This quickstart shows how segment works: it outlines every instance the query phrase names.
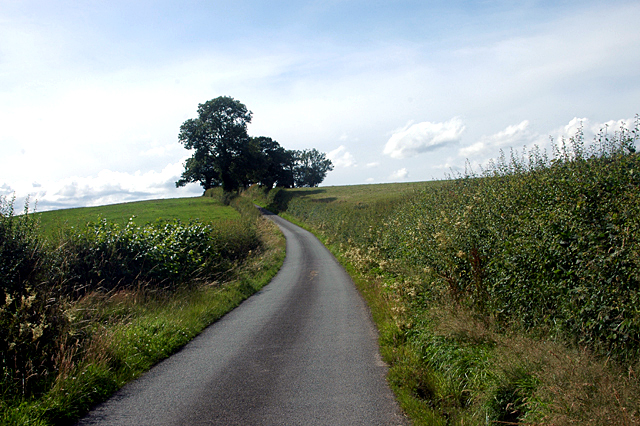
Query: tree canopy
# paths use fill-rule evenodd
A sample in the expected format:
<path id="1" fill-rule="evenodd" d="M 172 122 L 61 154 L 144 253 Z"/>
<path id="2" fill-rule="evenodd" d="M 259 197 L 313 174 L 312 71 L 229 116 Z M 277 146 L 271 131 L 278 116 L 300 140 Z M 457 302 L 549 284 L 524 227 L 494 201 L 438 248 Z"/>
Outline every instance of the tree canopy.
<path id="1" fill-rule="evenodd" d="M 251 123 L 252 113 L 244 104 L 230 97 L 222 96 L 198 105 L 198 118 L 186 120 L 180 127 L 179 140 L 186 149 L 194 150 L 193 155 L 186 160 L 181 178 L 176 182 L 176 188 L 197 181 L 205 189 L 221 186 L 226 193 L 256 183 L 271 188 L 275 186 L 286 187 L 318 186 L 333 167 L 331 161 L 322 153 L 315 149 L 299 151 L 286 150 L 276 141 L 266 136 L 250 137 L 247 132 L 247 124 Z"/>
<path id="2" fill-rule="evenodd" d="M 320 152 L 315 149 L 299 151 L 295 154 L 296 163 L 294 170 L 295 187 L 314 187 L 319 185 L 324 179 L 329 171 L 333 170 L 333 165 L 331 161 L 326 158 L 325 154 Z"/>

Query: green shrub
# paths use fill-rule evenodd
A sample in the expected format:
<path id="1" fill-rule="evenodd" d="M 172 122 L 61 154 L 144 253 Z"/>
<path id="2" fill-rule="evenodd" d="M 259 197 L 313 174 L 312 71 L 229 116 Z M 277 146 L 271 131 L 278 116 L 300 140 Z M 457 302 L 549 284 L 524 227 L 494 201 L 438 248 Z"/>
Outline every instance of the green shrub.
<path id="1" fill-rule="evenodd" d="M 141 285 L 166 290 L 197 279 L 212 279 L 233 267 L 234 263 L 245 256 L 259 245 L 254 226 L 248 225 L 246 221 L 220 221 L 213 224 L 204 224 L 198 221 L 185 224 L 178 220 L 153 222 L 138 227 L 132 219 L 124 228 L 105 220 L 88 224 L 86 228 L 69 235 L 60 253 L 64 280 L 64 293 L 77 297 L 89 291 L 100 289 L 107 291 Z"/>
<path id="2" fill-rule="evenodd" d="M 14 214 L 14 201 L 1 198 L 0 203 L 0 365 L 3 398 L 36 395 L 46 389 L 49 382 L 56 377 L 62 346 L 74 345 L 75 339 L 84 338 L 66 333 L 69 321 L 63 312 L 68 303 L 94 291 L 105 292 L 124 289 L 141 288 L 148 290 L 172 291 L 204 280 L 213 281 L 221 280 L 244 259 L 260 246 L 256 225 L 256 209 L 239 200 L 232 201 L 244 214 L 240 220 L 221 220 L 207 224 L 195 221 L 186 224 L 177 220 L 156 222 L 138 226 L 131 220 L 124 226 L 103 220 L 79 229 L 68 230 L 56 243 L 44 244 L 39 237 L 39 224 L 27 206 L 23 215 Z"/>

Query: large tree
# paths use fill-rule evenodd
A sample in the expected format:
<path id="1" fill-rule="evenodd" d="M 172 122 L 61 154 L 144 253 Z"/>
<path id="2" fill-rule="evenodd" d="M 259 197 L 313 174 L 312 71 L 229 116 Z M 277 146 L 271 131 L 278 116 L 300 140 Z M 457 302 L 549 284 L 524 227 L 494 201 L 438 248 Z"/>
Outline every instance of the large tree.
<path id="1" fill-rule="evenodd" d="M 176 183 L 177 188 L 191 182 L 199 182 L 205 190 L 213 187 L 222 186 L 225 191 L 233 191 L 246 184 L 248 179 L 248 172 L 256 158 L 255 145 L 251 144 L 247 131 L 247 124 L 251 122 L 252 114 L 244 104 L 230 97 L 222 96 L 198 105 L 198 118 L 186 120 L 180 128 L 179 140 L 187 149 L 194 150 L 193 156 L 185 161 L 185 169 L 180 179 Z"/>
<path id="2" fill-rule="evenodd" d="M 188 149 L 193 151 L 193 155 L 186 160 L 181 178 L 176 183 L 177 188 L 191 182 L 199 182 L 204 189 L 221 186 L 226 193 L 256 183 L 270 188 L 274 186 L 287 187 L 318 186 L 333 167 L 331 161 L 315 149 L 300 151 L 289 151 L 280 146 L 278 142 L 268 137 L 249 137 L 247 133 L 247 124 L 251 122 L 252 114 L 244 104 L 230 97 L 219 97 L 198 105 L 198 118 L 186 120 L 180 128 L 179 141 Z"/>
<path id="3" fill-rule="evenodd" d="M 258 183 L 270 189 L 274 186 L 290 188 L 294 186 L 294 171 L 295 151 L 286 150 L 276 141 L 268 137 L 260 136 L 262 137 L 251 137 L 252 141 L 260 151 L 259 167 L 254 171 L 254 183 Z"/>

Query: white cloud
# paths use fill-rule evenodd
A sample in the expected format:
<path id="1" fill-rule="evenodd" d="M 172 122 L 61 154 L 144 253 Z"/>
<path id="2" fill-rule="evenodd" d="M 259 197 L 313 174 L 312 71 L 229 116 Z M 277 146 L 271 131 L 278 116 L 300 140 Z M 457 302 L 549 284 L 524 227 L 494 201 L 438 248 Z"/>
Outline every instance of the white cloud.
<path id="1" fill-rule="evenodd" d="M 1 186 L 0 184 L 0 196 L 8 197 L 8 196 L 12 195 L 15 191 L 12 187 L 5 183 L 4 182 Z"/>
<path id="2" fill-rule="evenodd" d="M 403 168 L 396 171 L 391 174 L 390 179 L 404 179 L 408 177 L 409 175 L 408 170 L 405 168 Z"/>
<path id="3" fill-rule="evenodd" d="M 431 179 L 450 169 L 464 169 L 464 156 L 473 164 L 499 155 L 498 150 L 509 145 L 548 144 L 548 136 L 569 138 L 582 120 L 587 142 L 599 129 L 597 123 L 635 113 L 640 95 L 640 26 L 640 2 L 579 2 L 572 0 L 556 5 L 509 4 L 503 8 L 478 10 L 479 16 L 443 2 L 443 20 L 426 27 L 420 17 L 432 15 L 432 5 L 394 9 L 394 17 L 373 13 L 359 23 L 361 31 L 354 31 L 350 20 L 333 22 L 329 33 L 323 33 L 317 15 L 301 14 L 297 6 L 286 12 L 301 19 L 287 19 L 269 3 L 255 3 L 281 18 L 286 25 L 251 26 L 242 38 L 225 39 L 226 29 L 243 21 L 216 6 L 174 9 L 156 5 L 150 15 L 147 5 L 114 5 L 107 9 L 39 1 L 14 3 L 0 12 L 0 194 L 46 192 L 46 201 L 63 188 L 63 179 L 76 175 L 76 195 L 102 188 L 129 198 L 135 192 L 149 194 L 156 190 L 122 182 L 110 187 L 94 181 L 102 169 L 126 173 L 136 182 L 135 170 L 144 174 L 180 160 L 186 152 L 176 139 L 181 122 L 195 116 L 197 104 L 220 95 L 234 96 L 255 113 L 248 133 L 273 137 L 288 149 L 316 148 L 325 153 L 342 144 L 349 149 L 336 153 L 340 169 L 329 174 L 325 183 L 335 185 L 360 183 L 371 177 L 382 182 L 398 165 L 386 168 L 372 147 L 384 145 L 384 153 L 392 158 L 406 158 L 401 165 L 411 171 L 412 180 Z M 438 138 L 447 123 L 412 123 L 392 134 L 387 132 L 416 117 L 458 117 L 464 117 L 465 131 L 454 126 L 450 143 Z M 324 2 L 339 16 L 347 16 L 341 8 L 351 2 Z M 171 30 L 176 22 L 187 25 L 191 31 Z M 564 126 L 572 116 L 590 117 L 592 121 L 581 118 Z M 493 25 L 477 26 L 468 23 L 483 21 Z M 212 20 L 219 25 L 199 25 Z M 532 123 L 521 128 L 525 118 Z M 355 157 L 363 166 L 355 167 Z"/>
<path id="4" fill-rule="evenodd" d="M 433 166 L 435 168 L 433 169 L 444 170 L 449 170 L 453 168 L 454 166 L 454 165 L 448 162 L 445 163 Z"/>
<path id="5" fill-rule="evenodd" d="M 95 176 L 83 177 L 74 176 L 51 182 L 32 188 L 29 194 L 32 203 L 37 203 L 39 212 L 57 208 L 64 208 L 82 206 L 96 206 L 138 200 L 172 197 L 197 196 L 202 194 L 201 188 L 195 184 L 189 185 L 185 188 L 175 188 L 175 182 L 179 177 L 182 171 L 182 163 L 168 164 L 162 171 L 136 172 L 132 173 L 124 172 L 118 172 L 105 169 L 101 171 Z M 2 185 L 2 192 L 7 192 L 11 190 L 7 185 Z M 17 200 L 18 205 L 23 200 Z"/>
<path id="6" fill-rule="evenodd" d="M 501 131 L 490 136 L 482 136 L 479 141 L 467 147 L 464 147 L 459 150 L 459 155 L 467 158 L 485 155 L 495 155 L 499 149 L 506 147 L 513 147 L 515 148 L 524 146 L 534 144 L 540 139 L 540 135 L 530 130 L 530 124 L 528 120 L 525 120 L 516 125 L 512 125 Z"/>
<path id="7" fill-rule="evenodd" d="M 580 118 L 574 117 L 567 124 L 545 132 L 539 132 L 533 131 L 529 121 L 525 120 L 516 125 L 512 125 L 499 132 L 489 136 L 482 136 L 476 143 L 458 150 L 459 157 L 465 157 L 474 170 L 480 168 L 490 158 L 498 158 L 500 149 L 506 150 L 512 148 L 521 155 L 525 146 L 530 151 L 535 145 L 542 150 L 546 150 L 548 157 L 554 155 L 551 149 L 550 137 L 554 140 L 557 147 L 561 148 L 562 140 L 569 145 L 569 139 L 577 135 L 579 131 L 582 131 L 585 146 L 591 146 L 600 132 L 611 134 L 618 132 L 623 128 L 628 129 L 634 125 L 634 119 L 612 120 L 604 122 L 593 122 L 586 117 Z M 462 169 L 461 165 L 453 165 L 448 162 L 442 166 L 435 166 L 435 168 L 455 168 Z"/>
<path id="8" fill-rule="evenodd" d="M 465 128 L 461 119 L 456 117 L 448 121 L 439 123 L 423 122 L 407 126 L 394 132 L 386 144 L 383 153 L 393 158 L 401 159 L 415 156 L 422 153 L 434 150 L 445 145 L 459 142 L 461 135 Z"/>
<path id="9" fill-rule="evenodd" d="M 327 154 L 327 158 L 331 160 L 335 167 L 346 168 L 352 167 L 356 167 L 357 164 L 352 154 L 348 152 L 345 146 L 341 145 L 340 147 L 331 151 Z"/>

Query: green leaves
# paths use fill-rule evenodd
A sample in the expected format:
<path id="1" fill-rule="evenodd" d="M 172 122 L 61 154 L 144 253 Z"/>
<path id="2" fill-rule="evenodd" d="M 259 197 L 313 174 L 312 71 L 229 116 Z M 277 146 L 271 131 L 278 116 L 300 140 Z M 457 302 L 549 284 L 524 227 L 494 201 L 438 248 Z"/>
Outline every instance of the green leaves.
<path id="1" fill-rule="evenodd" d="M 233 263 L 258 246 L 255 228 L 244 221 L 221 221 L 214 224 L 206 224 L 196 221 L 185 224 L 178 220 L 153 222 L 138 227 L 132 218 L 124 227 L 103 220 L 88 224 L 86 228 L 70 236 L 63 257 L 74 260 L 66 272 L 66 292 L 83 294 L 92 289 L 102 288 L 107 290 L 136 285 L 141 282 L 146 286 L 156 286 L 160 288 L 171 288 L 198 278 L 210 279 L 232 267 Z"/>
<path id="2" fill-rule="evenodd" d="M 573 338 L 577 341 L 618 357 L 636 357 L 640 351 L 640 317 L 636 309 L 637 299 L 640 240 L 637 233 L 640 223 L 640 189 L 635 175 L 629 172 L 640 167 L 640 157 L 629 153 L 629 142 L 623 131 L 615 142 L 609 139 L 600 152 L 580 141 L 574 143 L 576 151 L 565 150 L 557 160 L 545 163 L 542 157 L 530 158 L 529 165 L 513 156 L 510 164 L 501 163 L 481 176 L 461 177 L 438 189 L 430 189 L 398 209 L 389 219 L 396 234 L 382 237 L 404 248 L 392 254 L 418 267 L 427 268 L 435 275 L 435 281 L 456 298 L 465 300 L 486 315 L 494 315 L 506 323 L 516 323 L 527 329 L 539 328 Z M 414 236 L 415 228 L 429 230 Z"/>
<path id="3" fill-rule="evenodd" d="M 479 175 L 467 174 L 456 179 L 427 187 L 424 191 L 391 203 L 382 201 L 356 207 L 351 203 L 320 202 L 300 196 L 281 197 L 281 208 L 324 233 L 331 241 L 342 245 L 341 249 L 359 269 L 402 279 L 418 270 L 424 283 L 415 300 L 431 300 L 444 294 L 506 324 L 566 337 L 609 355 L 622 358 L 634 358 L 640 354 L 640 315 L 638 311 L 640 282 L 640 176 L 640 157 L 632 148 L 640 133 L 637 124 L 635 129 L 610 135 L 602 134 L 591 144 L 585 143 L 581 132 L 558 147 L 553 160 L 536 148 L 520 156 L 513 152 L 509 161 L 503 154 L 493 166 Z"/>
<path id="4" fill-rule="evenodd" d="M 314 149 L 295 152 L 294 178 L 296 187 L 316 187 L 323 181 L 329 171 L 333 170 L 333 165 L 331 161 L 326 158 L 325 154 Z"/>
<path id="5" fill-rule="evenodd" d="M 179 139 L 186 149 L 195 150 L 193 156 L 187 160 L 181 179 L 176 182 L 177 187 L 182 186 L 190 182 L 199 182 L 205 190 L 221 185 L 225 191 L 237 190 L 242 184 L 247 171 L 243 163 L 245 159 L 251 155 L 251 146 L 247 132 L 247 124 L 251 122 L 252 114 L 244 104 L 230 97 L 222 96 L 198 105 L 198 118 L 185 121 L 180 128 Z"/>
<path id="6" fill-rule="evenodd" d="M 274 194 L 269 202 L 324 235 L 325 241 L 340 253 L 350 270 L 357 271 L 374 305 L 388 308 L 381 330 L 382 352 L 391 366 L 389 380 L 405 410 L 417 424 L 561 423 L 628 424 L 637 412 L 637 379 L 630 368 L 619 377 L 611 365 L 633 366 L 640 356 L 640 182 L 638 176 L 640 158 L 631 148 L 638 136 L 637 125 L 631 140 L 625 132 L 589 145 L 580 140 L 565 142 L 552 161 L 535 148 L 528 156 L 501 157 L 493 167 L 479 175 L 468 174 L 449 181 L 428 183 L 418 193 L 397 195 L 395 188 L 387 185 L 288 191 Z M 377 186 L 384 195 L 372 201 L 365 197 Z M 566 348 L 579 343 L 580 355 Z M 597 362 L 589 359 L 593 352 L 603 355 Z"/>
<path id="7" fill-rule="evenodd" d="M 48 373 L 54 366 L 59 334 L 66 322 L 59 305 L 46 288 L 48 281 L 47 273 L 52 264 L 52 259 L 43 248 L 38 236 L 38 224 L 26 205 L 24 215 L 14 216 L 13 203 L 0 196 L 0 379 L 1 397 L 4 393 L 29 395 L 41 387 L 46 382 Z"/>

